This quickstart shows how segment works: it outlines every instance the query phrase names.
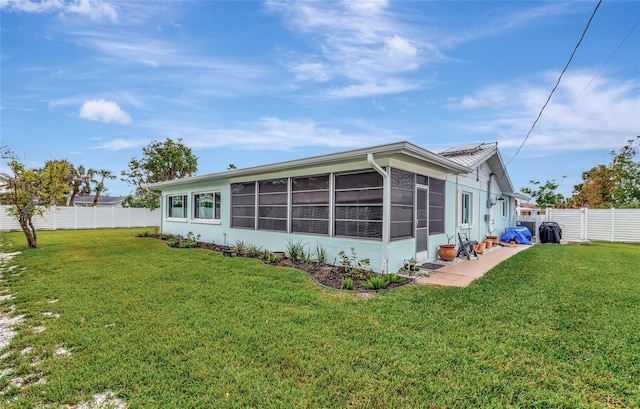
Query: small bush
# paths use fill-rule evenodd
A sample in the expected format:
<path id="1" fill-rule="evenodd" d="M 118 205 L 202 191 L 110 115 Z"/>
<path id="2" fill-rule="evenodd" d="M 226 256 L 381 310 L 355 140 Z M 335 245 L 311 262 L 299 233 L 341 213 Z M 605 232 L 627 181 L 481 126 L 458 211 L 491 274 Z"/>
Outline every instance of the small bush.
<path id="1" fill-rule="evenodd" d="M 315 249 L 316 261 L 321 265 L 326 265 L 328 262 L 328 257 L 327 250 L 321 245 L 317 244 Z"/>
<path id="2" fill-rule="evenodd" d="M 268 262 L 272 264 L 273 264 L 277 263 L 279 259 L 278 255 L 271 253 L 269 253 L 268 258 Z"/>
<path id="3" fill-rule="evenodd" d="M 233 248 L 235 252 L 239 255 L 243 255 L 247 252 L 248 246 L 249 245 L 245 242 L 241 240 L 237 240 L 233 247 Z"/>
<path id="4" fill-rule="evenodd" d="M 167 236 L 166 241 L 166 245 L 169 247 L 178 247 L 180 241 L 179 237 L 175 236 Z"/>
<path id="5" fill-rule="evenodd" d="M 395 274 L 387 274 L 385 277 L 389 284 L 396 283 L 403 283 L 407 280 L 406 279 Z"/>
<path id="6" fill-rule="evenodd" d="M 287 240 L 286 256 L 290 259 L 295 261 L 299 261 L 307 256 L 304 245 L 303 246 L 302 241 L 295 242 Z"/>
<path id="7" fill-rule="evenodd" d="M 247 255 L 251 257 L 260 257 L 260 256 L 263 251 L 262 247 L 251 244 L 247 246 L 246 251 Z"/>
<path id="8" fill-rule="evenodd" d="M 369 289 L 374 290 L 382 289 L 388 287 L 389 283 L 385 277 L 381 276 L 375 276 L 367 280 L 362 282 L 362 285 Z"/>
<path id="9" fill-rule="evenodd" d="M 341 285 L 342 289 L 348 290 L 352 290 L 354 287 L 354 283 L 352 279 L 347 278 L 342 280 Z"/>

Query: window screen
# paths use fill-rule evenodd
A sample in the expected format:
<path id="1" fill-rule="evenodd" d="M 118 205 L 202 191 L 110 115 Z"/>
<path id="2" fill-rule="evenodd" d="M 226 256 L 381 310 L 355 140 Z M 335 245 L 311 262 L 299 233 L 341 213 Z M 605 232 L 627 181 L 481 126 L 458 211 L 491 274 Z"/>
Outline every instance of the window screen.
<path id="1" fill-rule="evenodd" d="M 232 213 L 231 222 L 231 227 L 238 228 L 244 228 L 255 229 L 255 199 L 256 195 L 255 188 L 256 182 L 250 182 L 248 183 L 237 183 L 231 185 L 231 209 Z"/>
<path id="2" fill-rule="evenodd" d="M 382 238 L 382 220 L 383 186 L 382 176 L 374 171 L 366 172 L 335 175 L 335 236 L 350 236 L 368 238 Z"/>
<path id="3" fill-rule="evenodd" d="M 329 175 L 318 175 L 309 177 L 291 178 L 292 199 L 291 228 L 292 232 L 316 234 L 329 234 L 329 218 L 330 192 Z"/>

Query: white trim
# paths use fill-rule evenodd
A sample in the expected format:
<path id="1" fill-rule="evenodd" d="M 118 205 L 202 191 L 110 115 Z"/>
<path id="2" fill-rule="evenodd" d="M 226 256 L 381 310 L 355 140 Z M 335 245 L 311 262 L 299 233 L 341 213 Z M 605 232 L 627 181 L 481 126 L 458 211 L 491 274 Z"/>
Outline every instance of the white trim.
<path id="1" fill-rule="evenodd" d="M 475 224 L 476 218 L 476 205 L 474 199 L 474 193 L 469 191 L 463 190 L 458 190 L 458 205 L 456 211 L 456 225 L 461 228 L 464 229 L 472 228 Z M 468 194 L 469 198 L 468 204 L 469 206 L 469 223 L 462 223 L 463 209 L 463 203 L 464 205 L 463 197 Z"/>
<path id="2" fill-rule="evenodd" d="M 188 222 L 189 218 L 189 194 L 185 192 L 183 193 L 167 194 L 165 197 L 167 202 L 166 205 L 167 205 L 166 210 L 168 213 L 171 209 L 168 202 L 170 198 L 175 197 L 183 197 L 183 217 L 173 217 L 166 214 L 163 215 L 165 220 L 170 221 L 181 221 Z"/>
<path id="3" fill-rule="evenodd" d="M 220 189 L 215 189 L 211 190 L 207 190 L 195 191 L 191 193 L 191 201 L 192 205 L 191 208 L 191 212 L 189 212 L 189 218 L 192 223 L 215 224 L 221 224 L 221 218 L 215 218 L 216 211 L 215 204 L 216 206 L 215 199 L 216 194 L 220 194 L 220 206 L 219 211 L 221 217 L 222 209 L 222 203 L 221 205 L 222 197 L 222 193 Z M 213 218 L 200 218 L 195 216 L 195 195 L 208 194 L 210 193 L 213 194 Z"/>

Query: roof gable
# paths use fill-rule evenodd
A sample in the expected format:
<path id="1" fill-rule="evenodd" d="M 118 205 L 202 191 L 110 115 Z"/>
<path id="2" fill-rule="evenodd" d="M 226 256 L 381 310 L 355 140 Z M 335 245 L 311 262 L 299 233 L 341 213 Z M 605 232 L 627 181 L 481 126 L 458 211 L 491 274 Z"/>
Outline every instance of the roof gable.
<path id="1" fill-rule="evenodd" d="M 502 192 L 506 194 L 515 194 L 514 189 L 507 172 L 499 151 L 497 141 L 490 143 L 478 143 L 454 147 L 438 151 L 436 153 L 462 165 L 466 166 L 470 168 L 474 168 L 486 162 L 493 173 Z"/>

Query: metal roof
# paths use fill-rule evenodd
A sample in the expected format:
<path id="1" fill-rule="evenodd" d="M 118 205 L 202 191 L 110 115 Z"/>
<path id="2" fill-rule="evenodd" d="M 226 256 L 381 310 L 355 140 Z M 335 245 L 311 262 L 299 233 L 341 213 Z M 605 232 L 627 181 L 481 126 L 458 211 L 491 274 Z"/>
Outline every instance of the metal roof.
<path id="1" fill-rule="evenodd" d="M 415 145 L 406 141 L 328 154 L 295 160 L 228 171 L 184 178 L 150 184 L 146 187 L 152 190 L 158 190 L 162 188 L 188 183 L 209 181 L 251 175 L 275 171 L 283 169 L 297 169 L 310 166 L 337 163 L 353 160 L 366 160 L 367 154 L 382 155 L 388 156 L 400 154 L 405 155 L 432 165 L 438 166 L 449 172 L 458 174 L 472 172 L 470 168 L 456 161 Z"/>

